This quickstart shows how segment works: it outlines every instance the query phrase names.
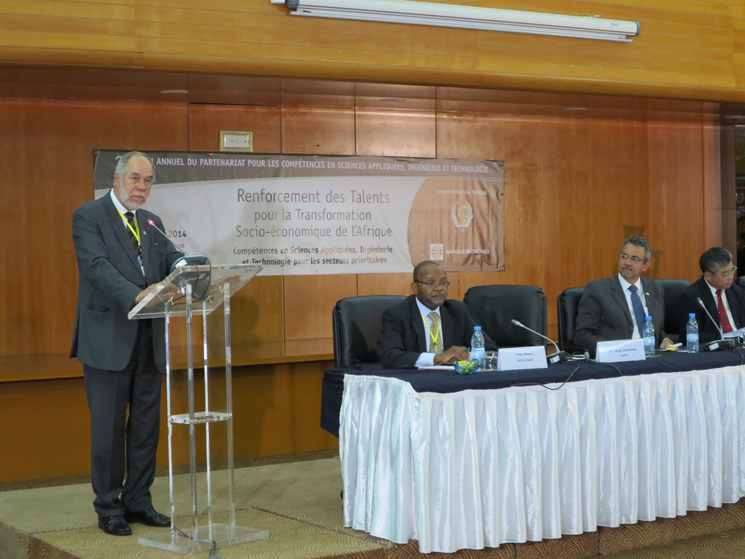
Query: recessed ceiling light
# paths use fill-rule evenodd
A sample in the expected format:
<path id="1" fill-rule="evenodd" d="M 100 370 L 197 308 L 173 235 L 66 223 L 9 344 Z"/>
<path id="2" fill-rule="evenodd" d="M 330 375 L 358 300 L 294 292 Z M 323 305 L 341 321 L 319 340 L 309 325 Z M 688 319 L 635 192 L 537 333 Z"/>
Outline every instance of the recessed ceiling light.
<path id="1" fill-rule="evenodd" d="M 174 89 L 172 90 L 163 90 L 159 93 L 164 94 L 187 94 L 190 92 L 187 90 Z"/>
<path id="2" fill-rule="evenodd" d="M 566 111 L 586 111 L 587 109 L 583 107 L 567 107 L 562 110 Z"/>
<path id="3" fill-rule="evenodd" d="M 745 115 L 726 115 L 722 118 L 729 119 L 745 119 Z"/>
<path id="4" fill-rule="evenodd" d="M 406 99 L 400 98 L 382 98 L 381 97 L 380 102 L 393 103 L 402 103 L 406 102 Z"/>

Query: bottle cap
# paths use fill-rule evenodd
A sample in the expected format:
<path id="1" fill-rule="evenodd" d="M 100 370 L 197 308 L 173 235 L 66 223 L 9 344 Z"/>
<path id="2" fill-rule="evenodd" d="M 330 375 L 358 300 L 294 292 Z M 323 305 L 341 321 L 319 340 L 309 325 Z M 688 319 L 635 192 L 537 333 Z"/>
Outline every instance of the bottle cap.
<path id="1" fill-rule="evenodd" d="M 646 321 L 652 321 L 652 317 L 651 316 L 647 316 L 646 319 Z"/>
<path id="2" fill-rule="evenodd" d="M 689 313 L 689 318 L 695 318 L 695 313 Z"/>
<path id="3" fill-rule="evenodd" d="M 481 326 L 474 326 L 474 330 L 477 331 L 481 331 Z"/>

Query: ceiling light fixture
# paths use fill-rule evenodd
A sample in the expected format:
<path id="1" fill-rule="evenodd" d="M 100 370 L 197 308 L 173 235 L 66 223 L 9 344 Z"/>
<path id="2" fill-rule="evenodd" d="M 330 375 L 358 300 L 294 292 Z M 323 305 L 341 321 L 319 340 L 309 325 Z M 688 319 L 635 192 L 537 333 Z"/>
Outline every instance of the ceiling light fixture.
<path id="1" fill-rule="evenodd" d="M 271 0 L 271 4 L 285 4 L 292 15 L 437 26 L 523 33 L 628 42 L 631 37 L 639 36 L 641 26 L 636 22 L 602 19 L 595 17 L 562 15 L 444 4 L 404 0 Z"/>
<path id="2" fill-rule="evenodd" d="M 163 90 L 159 93 L 164 94 L 187 94 L 190 92 L 187 90 L 183 90 L 176 89 L 172 90 Z"/>

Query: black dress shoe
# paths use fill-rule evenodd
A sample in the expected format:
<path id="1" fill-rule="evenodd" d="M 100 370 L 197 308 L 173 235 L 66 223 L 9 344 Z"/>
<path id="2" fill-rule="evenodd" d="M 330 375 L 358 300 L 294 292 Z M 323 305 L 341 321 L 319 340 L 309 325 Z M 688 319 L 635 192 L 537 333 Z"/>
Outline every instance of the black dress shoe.
<path id="1" fill-rule="evenodd" d="M 133 535 L 129 525 L 123 516 L 119 515 L 114 515 L 116 516 L 99 517 L 98 522 L 98 526 L 107 534 L 118 536 L 126 536 Z"/>
<path id="2" fill-rule="evenodd" d="M 165 515 L 155 511 L 153 507 L 148 507 L 150 508 L 140 511 L 132 512 L 128 512 L 126 516 L 127 521 L 131 523 L 138 522 L 151 527 L 171 527 L 171 519 Z"/>

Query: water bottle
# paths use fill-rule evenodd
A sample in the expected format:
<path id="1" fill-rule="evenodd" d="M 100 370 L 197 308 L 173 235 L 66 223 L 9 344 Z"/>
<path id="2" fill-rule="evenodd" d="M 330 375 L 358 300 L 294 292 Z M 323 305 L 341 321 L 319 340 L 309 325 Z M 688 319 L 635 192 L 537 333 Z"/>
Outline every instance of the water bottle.
<path id="1" fill-rule="evenodd" d="M 695 315 L 695 313 L 689 313 L 689 318 L 686 329 L 687 334 L 686 339 L 686 344 L 687 348 L 690 353 L 695 353 L 699 351 L 699 338 L 698 327 Z"/>
<path id="2" fill-rule="evenodd" d="M 654 328 L 651 316 L 647 316 L 645 324 L 643 330 L 643 336 L 645 352 L 645 357 L 650 357 L 654 355 L 655 351 L 655 335 Z"/>
<path id="3" fill-rule="evenodd" d="M 478 362 L 479 369 L 485 369 L 485 343 L 483 334 L 482 334 L 480 326 L 475 326 L 471 341 L 471 347 L 470 354 L 471 360 L 474 360 Z"/>

